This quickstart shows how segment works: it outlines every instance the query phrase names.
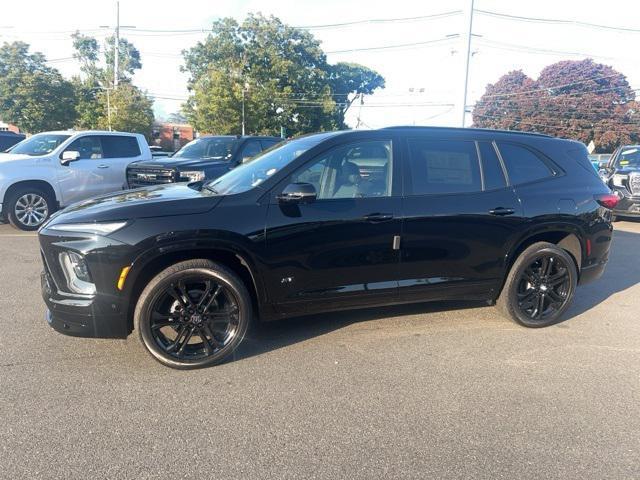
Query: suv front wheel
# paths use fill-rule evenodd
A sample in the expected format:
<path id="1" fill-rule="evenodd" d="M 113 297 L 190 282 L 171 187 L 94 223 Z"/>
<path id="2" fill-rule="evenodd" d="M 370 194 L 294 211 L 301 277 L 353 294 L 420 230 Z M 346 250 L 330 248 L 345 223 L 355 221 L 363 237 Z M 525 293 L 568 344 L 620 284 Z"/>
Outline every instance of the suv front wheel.
<path id="1" fill-rule="evenodd" d="M 54 210 L 54 202 L 50 195 L 44 191 L 36 187 L 20 187 L 11 193 L 5 204 L 7 214 L 7 218 L 12 225 L 19 229 L 29 231 L 37 230 L 45 221 Z"/>
<path id="2" fill-rule="evenodd" d="M 538 242 L 525 249 L 515 261 L 508 275 L 502 291 L 497 301 L 498 308 L 507 316 L 523 326 L 530 327 L 544 327 L 557 323 L 570 304 L 576 288 L 578 274 L 574 260 L 566 251 L 551 243 L 543 242 Z"/>
<path id="3" fill-rule="evenodd" d="M 202 368 L 220 363 L 231 355 L 243 339 L 252 317 L 252 304 L 250 295 L 241 279 L 232 271 L 221 265 L 205 259 L 185 261 L 172 265 L 153 278 L 140 295 L 134 314 L 134 327 L 138 330 L 141 342 L 155 359 L 167 366 L 180 369 Z"/>

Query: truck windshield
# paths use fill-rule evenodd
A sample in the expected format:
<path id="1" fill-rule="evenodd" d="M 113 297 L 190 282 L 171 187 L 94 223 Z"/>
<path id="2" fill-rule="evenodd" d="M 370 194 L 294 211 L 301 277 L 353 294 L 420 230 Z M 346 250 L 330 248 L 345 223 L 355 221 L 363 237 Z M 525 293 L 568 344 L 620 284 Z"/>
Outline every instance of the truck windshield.
<path id="1" fill-rule="evenodd" d="M 263 152 L 249 161 L 232 170 L 224 175 L 206 184 L 205 188 L 217 194 L 225 195 L 242 193 L 258 186 L 305 152 L 327 138 L 330 134 L 320 134 L 281 143 Z"/>
<path id="2" fill-rule="evenodd" d="M 176 159 L 200 159 L 223 160 L 227 160 L 231 158 L 232 150 L 235 140 L 234 138 L 226 137 L 207 137 L 194 140 L 183 147 L 172 156 Z"/>
<path id="3" fill-rule="evenodd" d="M 640 169 L 640 145 L 636 145 L 632 146 L 624 147 L 620 150 L 620 153 L 617 157 L 615 164 L 616 168 L 631 169 Z"/>
<path id="4" fill-rule="evenodd" d="M 70 135 L 58 134 L 37 134 L 20 142 L 7 151 L 8 153 L 15 154 L 22 154 L 32 156 L 42 156 L 50 153 L 58 147 L 62 143 L 70 137 Z"/>

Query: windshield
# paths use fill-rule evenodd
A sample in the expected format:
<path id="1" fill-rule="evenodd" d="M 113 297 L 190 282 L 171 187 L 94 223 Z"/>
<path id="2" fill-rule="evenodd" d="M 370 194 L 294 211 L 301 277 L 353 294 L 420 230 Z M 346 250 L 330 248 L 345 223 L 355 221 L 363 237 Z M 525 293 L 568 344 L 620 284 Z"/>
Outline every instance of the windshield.
<path id="1" fill-rule="evenodd" d="M 640 145 L 636 145 L 622 148 L 615 162 L 615 167 L 625 169 L 640 169 Z"/>
<path id="2" fill-rule="evenodd" d="M 261 184 L 302 154 L 325 139 L 327 135 L 315 135 L 310 137 L 306 137 L 281 143 L 269 149 L 224 175 L 208 183 L 206 187 L 215 193 L 224 195 L 241 193 L 251 189 Z"/>
<path id="3" fill-rule="evenodd" d="M 70 135 L 58 134 L 37 134 L 17 144 L 7 151 L 10 153 L 15 154 L 22 154 L 32 156 L 42 156 L 48 154 L 57 148 L 62 143 L 70 137 Z"/>
<path id="4" fill-rule="evenodd" d="M 194 140 L 186 145 L 174 154 L 173 158 L 182 159 L 210 159 L 223 160 L 231 158 L 232 150 L 235 139 L 227 137 L 208 137 Z"/>

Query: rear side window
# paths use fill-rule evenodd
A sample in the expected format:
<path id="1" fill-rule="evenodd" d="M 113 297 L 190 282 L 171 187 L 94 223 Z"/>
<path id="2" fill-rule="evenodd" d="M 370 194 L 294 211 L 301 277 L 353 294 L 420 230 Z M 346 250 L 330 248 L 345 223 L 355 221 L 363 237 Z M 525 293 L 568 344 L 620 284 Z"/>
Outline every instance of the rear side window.
<path id="1" fill-rule="evenodd" d="M 475 192 L 482 191 L 479 162 L 475 142 L 471 141 L 452 141 L 408 139 L 409 149 L 410 183 L 413 195 Z"/>
<path id="2" fill-rule="evenodd" d="M 532 151 L 527 148 L 515 144 L 498 142 L 498 147 L 506 167 L 511 184 L 517 185 L 534 181 L 553 176 L 553 173 L 543 160 Z"/>
<path id="3" fill-rule="evenodd" d="M 242 150 L 241 157 L 243 160 L 246 159 L 251 158 L 259 154 L 262 150 L 260 142 L 256 140 L 246 142 Z"/>
<path id="4" fill-rule="evenodd" d="M 261 140 L 262 148 L 263 150 L 267 149 L 279 143 L 280 143 L 281 140 L 269 139 L 263 139 Z"/>
<path id="5" fill-rule="evenodd" d="M 494 148 L 492 144 L 488 142 L 479 142 L 478 144 L 481 158 L 484 180 L 484 186 L 485 190 L 492 190 L 506 187 L 506 182 L 503 170 Z"/>
<path id="6" fill-rule="evenodd" d="M 102 136 L 102 145 L 104 152 L 104 158 L 130 158 L 139 156 L 141 154 L 137 139 L 137 138 L 129 136 Z"/>

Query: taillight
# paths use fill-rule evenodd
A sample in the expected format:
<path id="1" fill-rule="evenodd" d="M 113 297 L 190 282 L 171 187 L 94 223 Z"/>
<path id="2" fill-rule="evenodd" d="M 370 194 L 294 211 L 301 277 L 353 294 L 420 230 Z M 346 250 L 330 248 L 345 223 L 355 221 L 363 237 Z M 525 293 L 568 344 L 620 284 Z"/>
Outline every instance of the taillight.
<path id="1" fill-rule="evenodd" d="M 606 194 L 600 194 L 594 196 L 595 200 L 602 206 L 608 209 L 614 209 L 618 203 L 620 199 L 617 195 L 612 193 Z"/>

